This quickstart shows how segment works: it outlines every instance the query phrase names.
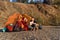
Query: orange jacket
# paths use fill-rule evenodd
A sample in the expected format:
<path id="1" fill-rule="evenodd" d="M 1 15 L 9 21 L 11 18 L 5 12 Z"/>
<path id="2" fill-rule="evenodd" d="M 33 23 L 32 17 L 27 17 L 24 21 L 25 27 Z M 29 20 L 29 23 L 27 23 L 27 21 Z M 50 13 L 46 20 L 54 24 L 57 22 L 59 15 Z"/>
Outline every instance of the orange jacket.
<path id="1" fill-rule="evenodd" d="M 14 24 L 15 23 L 17 19 L 20 14 L 18 13 L 14 13 L 13 15 L 9 16 L 7 22 L 6 21 L 5 26 L 9 24 Z"/>

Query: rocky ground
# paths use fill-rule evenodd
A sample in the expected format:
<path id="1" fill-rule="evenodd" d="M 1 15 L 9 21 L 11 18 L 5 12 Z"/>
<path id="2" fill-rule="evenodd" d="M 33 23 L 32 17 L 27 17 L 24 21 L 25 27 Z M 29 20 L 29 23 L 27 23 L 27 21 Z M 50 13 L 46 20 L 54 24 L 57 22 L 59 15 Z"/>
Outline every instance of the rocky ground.
<path id="1" fill-rule="evenodd" d="M 58 28 L 52 27 L 54 28 L 50 27 L 43 27 L 43 29 L 42 30 L 32 31 L 27 31 L 15 32 L 10 32 L 0 33 L 0 40 L 60 40 L 60 28 L 56 27 Z"/>

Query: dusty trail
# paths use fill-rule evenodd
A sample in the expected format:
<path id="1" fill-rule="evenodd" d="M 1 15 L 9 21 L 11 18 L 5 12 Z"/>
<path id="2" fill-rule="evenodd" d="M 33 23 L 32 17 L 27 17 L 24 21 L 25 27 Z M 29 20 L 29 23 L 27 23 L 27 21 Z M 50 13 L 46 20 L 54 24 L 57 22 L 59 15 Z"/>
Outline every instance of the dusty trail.
<path id="1" fill-rule="evenodd" d="M 32 31 L 27 31 L 15 32 L 10 32 L 8 33 L 9 32 L 4 33 L 0 33 L 0 40 L 59 40 L 60 36 L 60 28 L 56 28 L 48 27 L 43 27 L 43 29 L 42 30 Z"/>

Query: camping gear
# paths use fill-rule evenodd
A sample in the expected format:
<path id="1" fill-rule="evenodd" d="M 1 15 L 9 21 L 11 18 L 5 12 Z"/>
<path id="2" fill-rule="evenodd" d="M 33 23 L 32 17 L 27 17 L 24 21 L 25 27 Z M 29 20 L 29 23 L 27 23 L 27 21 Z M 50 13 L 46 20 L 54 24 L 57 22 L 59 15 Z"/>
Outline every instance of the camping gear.
<path id="1" fill-rule="evenodd" d="M 7 30 L 7 28 L 5 26 L 2 30 L 2 32 L 6 32 Z"/>
<path id="2" fill-rule="evenodd" d="M 41 26 L 40 24 L 39 29 L 42 29 L 42 25 Z"/>
<path id="3" fill-rule="evenodd" d="M 7 28 L 9 31 L 13 31 L 13 30 L 12 26 L 7 26 Z"/>
<path id="4" fill-rule="evenodd" d="M 7 28 L 9 32 L 13 31 L 13 24 L 10 24 L 5 27 Z"/>

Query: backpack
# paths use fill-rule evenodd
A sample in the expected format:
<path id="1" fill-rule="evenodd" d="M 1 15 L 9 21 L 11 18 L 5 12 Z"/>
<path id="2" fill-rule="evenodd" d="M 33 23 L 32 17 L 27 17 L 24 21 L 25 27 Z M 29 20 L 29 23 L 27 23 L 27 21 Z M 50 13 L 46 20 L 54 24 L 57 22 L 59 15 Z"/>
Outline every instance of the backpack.
<path id="1" fill-rule="evenodd" d="M 7 28 L 5 26 L 2 30 L 2 32 L 6 32 Z"/>
<path id="2" fill-rule="evenodd" d="M 42 26 L 40 24 L 39 29 L 42 29 Z"/>

